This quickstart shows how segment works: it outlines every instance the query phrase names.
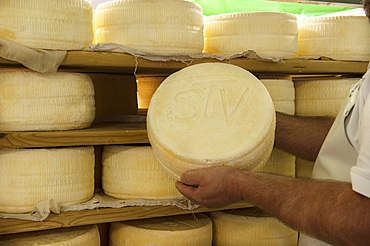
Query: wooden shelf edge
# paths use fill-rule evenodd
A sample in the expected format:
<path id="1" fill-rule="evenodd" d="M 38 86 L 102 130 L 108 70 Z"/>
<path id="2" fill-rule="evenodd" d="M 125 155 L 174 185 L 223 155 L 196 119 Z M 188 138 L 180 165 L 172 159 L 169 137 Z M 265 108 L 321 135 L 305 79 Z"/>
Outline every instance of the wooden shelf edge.
<path id="1" fill-rule="evenodd" d="M 161 62 L 153 61 L 123 53 L 98 52 L 78 51 L 69 51 L 61 65 L 58 71 L 83 72 L 94 72 L 140 74 L 162 74 L 167 75 L 193 64 L 212 62 L 220 62 L 234 64 L 255 73 L 304 74 L 358 74 L 364 74 L 367 69 L 368 62 L 364 61 L 341 61 L 329 60 L 297 59 L 288 59 L 281 63 L 260 61 L 246 58 L 238 58 L 220 61 L 216 59 L 208 59 L 194 60 L 190 62 L 172 61 Z M 15 62 L 0 58 L 0 70 L 22 70 L 22 66 Z"/>
<path id="2" fill-rule="evenodd" d="M 202 207 L 192 210 L 186 210 L 173 206 L 140 206 L 117 208 L 104 208 L 89 210 L 78 211 L 62 212 L 59 214 L 50 214 L 48 218 L 41 222 L 15 219 L 0 219 L 0 235 L 24 232 L 43 230 L 86 225 L 106 223 L 129 220 L 178 215 L 223 210 L 251 207 L 251 205 L 246 203 L 237 203 L 218 209 L 211 209 Z"/>

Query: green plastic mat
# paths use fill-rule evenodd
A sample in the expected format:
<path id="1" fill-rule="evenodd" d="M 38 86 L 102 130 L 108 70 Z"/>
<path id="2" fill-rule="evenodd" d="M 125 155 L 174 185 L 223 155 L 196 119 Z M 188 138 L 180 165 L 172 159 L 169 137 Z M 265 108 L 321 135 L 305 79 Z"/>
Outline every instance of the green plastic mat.
<path id="1" fill-rule="evenodd" d="M 193 0 L 192 2 L 199 4 L 203 9 L 203 13 L 205 16 L 221 14 L 225 13 L 246 12 L 266 11 L 283 12 L 302 15 L 309 17 L 322 15 L 353 9 L 355 9 L 350 7 L 332 6 L 323 5 L 305 4 L 285 2 L 268 1 L 258 0 Z"/>

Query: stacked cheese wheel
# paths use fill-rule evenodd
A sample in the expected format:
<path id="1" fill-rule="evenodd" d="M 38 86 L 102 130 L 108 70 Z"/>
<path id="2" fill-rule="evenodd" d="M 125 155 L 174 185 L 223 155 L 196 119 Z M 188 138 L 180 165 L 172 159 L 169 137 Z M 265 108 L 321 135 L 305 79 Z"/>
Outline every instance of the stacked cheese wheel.
<path id="1" fill-rule="evenodd" d="M 275 125 L 275 112 L 273 103 L 269 94 L 262 82 L 249 72 L 237 66 L 221 63 L 204 63 L 185 68 L 171 75 L 163 81 L 154 94 L 150 103 L 147 116 L 147 126 L 149 139 L 157 158 L 162 165 L 173 177 L 178 178 L 184 171 L 219 165 L 228 165 L 240 169 L 261 170 L 268 160 L 273 146 Z"/>
<path id="2" fill-rule="evenodd" d="M 95 111 L 94 90 L 93 83 L 88 75 L 80 73 L 49 73 L 45 74 L 34 72 L 27 72 L 18 71 L 14 72 L 0 72 L 0 131 L 37 131 L 60 130 L 79 129 L 89 127 L 93 121 L 95 116 Z"/>
<path id="3" fill-rule="evenodd" d="M 295 109 L 295 93 L 294 84 L 291 78 L 261 78 L 260 79 L 267 89 L 273 101 L 276 111 L 291 115 L 294 115 Z M 262 171 L 282 175 L 291 176 L 295 176 L 295 156 L 291 154 L 273 147 L 271 155 L 269 159 L 264 167 Z"/>
<path id="4" fill-rule="evenodd" d="M 148 53 L 160 55 L 167 55 L 186 54 L 201 53 L 204 45 L 203 30 L 203 21 L 202 8 L 198 5 L 189 1 L 181 0 L 117 0 L 99 4 L 95 12 L 95 43 L 111 42 L 120 43 Z"/>
<path id="5" fill-rule="evenodd" d="M 361 78 L 329 78 L 303 79 L 294 81 L 296 94 L 296 100 L 295 104 L 296 110 L 296 115 L 301 116 L 321 116 L 336 117 L 353 84 L 357 83 Z M 298 177 L 310 178 L 314 164 L 314 162 L 308 161 L 301 158 L 296 158 L 296 172 Z"/>
<path id="6" fill-rule="evenodd" d="M 161 83 L 165 80 L 166 76 L 156 76 L 158 77 L 152 76 L 148 77 L 146 76 L 142 76 L 144 77 L 140 77 L 137 79 L 138 107 L 141 108 L 147 108 L 149 107 L 150 101 L 154 93 Z"/>
<path id="7" fill-rule="evenodd" d="M 0 242 L 0 246 L 7 246 L 14 245 L 31 246 L 35 245 L 54 246 L 62 246 L 66 245 L 71 246 L 79 246 L 83 245 L 96 246 L 100 246 L 100 237 L 98 227 L 95 225 L 91 225 L 89 226 L 73 227 L 40 231 L 23 233 L 4 235 L 6 236 L 1 236 Z"/>
<path id="8" fill-rule="evenodd" d="M 60 205 L 70 205 L 82 203 L 92 198 L 94 191 L 94 148 L 90 146 L 88 147 L 54 148 L 46 149 L 0 149 L 0 171 L 1 175 L 0 182 L 0 212 L 13 213 L 24 213 L 31 212 L 34 206 L 40 202 L 52 199 Z"/>
<path id="9" fill-rule="evenodd" d="M 186 246 L 208 246 L 212 245 L 212 222 L 208 216 L 201 214 L 197 214 L 193 216 L 191 215 L 183 215 L 139 220 L 122 222 L 116 222 L 111 224 L 110 233 L 110 246 L 152 245 L 173 246 L 171 245 Z"/>
<path id="10" fill-rule="evenodd" d="M 242 13 L 238 13 L 224 14 L 205 17 L 205 25 L 204 30 L 205 43 L 204 52 L 223 55 L 229 55 L 242 52 L 248 50 L 254 50 L 260 55 L 265 57 L 280 58 L 296 58 L 298 51 L 298 28 L 297 17 L 291 14 L 279 12 L 246 12 Z"/>
<path id="11" fill-rule="evenodd" d="M 217 246 L 221 245 L 238 246 L 242 245 L 265 246 L 265 245 L 272 246 L 278 246 L 282 245 L 287 246 L 293 246 L 297 245 L 298 236 L 298 232 L 288 227 L 277 219 L 256 208 L 247 208 L 243 209 L 211 212 L 208 214 L 212 221 L 213 225 L 213 245 Z"/>
<path id="12" fill-rule="evenodd" d="M 318 16 L 320 17 L 302 18 L 299 21 L 299 57 L 327 57 L 338 60 L 351 60 L 370 61 L 370 24 L 368 20 L 365 16 Z"/>
<path id="13" fill-rule="evenodd" d="M 113 145 L 113 146 L 104 146 L 102 168 L 102 184 L 104 193 L 113 197 L 123 199 L 168 199 L 181 198 L 182 196 L 175 187 L 175 182 L 161 167 L 153 153 L 151 146 L 125 146 Z"/>
<path id="14" fill-rule="evenodd" d="M 86 47 L 93 42 L 92 14 L 92 8 L 91 1 L 85 0 L 65 0 L 61 1 L 39 0 L 28 1 L 20 0 L 2 0 L 0 11 L 0 23 L 2 23 L 0 30 L 0 37 L 12 40 L 28 47 L 35 48 L 58 50 L 80 50 Z"/>

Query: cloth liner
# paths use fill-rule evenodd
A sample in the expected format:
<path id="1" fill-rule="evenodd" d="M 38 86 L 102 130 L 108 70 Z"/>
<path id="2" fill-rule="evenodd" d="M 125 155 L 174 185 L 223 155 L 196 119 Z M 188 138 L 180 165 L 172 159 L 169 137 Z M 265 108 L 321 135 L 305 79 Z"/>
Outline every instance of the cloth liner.
<path id="1" fill-rule="evenodd" d="M 186 198 L 171 199 L 155 200 L 137 199 L 133 200 L 123 200 L 114 198 L 109 196 L 102 193 L 96 193 L 93 198 L 86 202 L 81 204 L 72 205 L 64 206 L 59 206 L 56 201 L 52 199 L 40 202 L 41 203 L 36 204 L 32 211 L 33 212 L 21 214 L 11 213 L 0 213 L 0 218 L 5 219 L 15 219 L 35 221 L 44 221 L 48 217 L 50 213 L 60 214 L 60 212 L 76 211 L 89 210 L 101 208 L 121 208 L 131 206 L 175 206 L 181 209 L 188 210 L 192 210 L 197 209 L 200 205 L 193 204 Z"/>

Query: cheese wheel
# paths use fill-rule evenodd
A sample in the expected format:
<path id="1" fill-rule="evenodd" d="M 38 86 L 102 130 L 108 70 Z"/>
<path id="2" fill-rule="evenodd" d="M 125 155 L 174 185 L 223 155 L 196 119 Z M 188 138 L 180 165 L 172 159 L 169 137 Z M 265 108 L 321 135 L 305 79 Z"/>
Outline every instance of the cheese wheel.
<path id="1" fill-rule="evenodd" d="M 85 0 L 58 0 L 54 1 L 46 0 L 35 0 L 31 1 L 17 0 L 2 0 L 0 11 L 0 37 L 11 40 L 32 48 L 59 50 L 80 50 L 93 43 L 92 10 L 91 1 Z"/>
<path id="2" fill-rule="evenodd" d="M 102 182 L 104 193 L 110 196 L 121 199 L 173 199 L 183 197 L 175 187 L 175 182 L 163 169 L 155 157 L 151 146 L 127 146 L 113 145 L 111 146 L 105 146 L 103 153 Z"/>
<path id="3" fill-rule="evenodd" d="M 0 72 L 0 131 L 38 131 L 59 130 L 80 129 L 89 127 L 93 121 L 95 116 L 95 111 L 94 90 L 93 83 L 88 75 L 80 73 L 66 73 L 62 72 L 45 74 L 34 72 L 28 72 L 16 71 L 14 72 Z"/>
<path id="4" fill-rule="evenodd" d="M 201 214 L 189 215 L 182 215 L 158 218 L 144 219 L 132 221 L 116 222 L 111 224 L 110 233 L 110 246 L 129 246 L 134 245 L 139 246 L 150 245 L 173 246 L 173 245 L 182 246 L 201 246 L 212 245 L 212 221 L 205 215 Z"/>
<path id="5" fill-rule="evenodd" d="M 85 226 L 64 228 L 21 233 L 5 235 L 0 237 L 0 246 L 32 246 L 36 245 L 51 246 L 79 246 L 83 245 L 96 246 L 100 246 L 100 237 L 98 227 L 94 225 Z"/>
<path id="6" fill-rule="evenodd" d="M 53 148 L 47 149 L 0 149 L 0 171 L 1 175 L 0 182 L 0 212 L 13 213 L 24 213 L 31 212 L 34 206 L 38 203 L 46 200 L 53 199 L 61 206 L 79 204 L 87 201 L 92 198 L 94 191 L 94 149 L 91 145 L 87 147 Z"/>
<path id="7" fill-rule="evenodd" d="M 96 27 L 95 40 L 96 43 L 112 42 L 123 44 L 139 50 L 153 54 L 162 55 L 172 55 L 201 53 L 204 45 L 203 30 L 203 21 L 202 8 L 197 4 L 183 0 L 117 0 L 104 3 L 98 5 L 95 12 L 95 23 Z"/>
<path id="8" fill-rule="evenodd" d="M 352 85 L 358 82 L 361 78 L 339 78 L 335 79 L 318 79 L 298 80 L 294 82 L 295 84 L 296 99 L 295 101 L 296 115 L 301 116 L 325 116 L 336 117 L 345 99 L 348 95 Z"/>
<path id="9" fill-rule="evenodd" d="M 166 76 L 149 76 L 151 77 L 141 76 L 143 77 L 138 77 L 137 81 L 138 105 L 139 108 L 148 108 L 150 103 L 150 101 L 154 93 L 159 86 L 166 78 Z"/>
<path id="10" fill-rule="evenodd" d="M 260 55 L 265 57 L 280 58 L 296 58 L 298 51 L 298 28 L 297 17 L 292 14 L 280 12 L 243 12 L 239 13 L 233 13 L 223 14 L 205 17 L 204 22 L 204 38 L 205 36 L 204 52 L 222 55 L 229 55 L 242 52 L 248 50 L 254 50 Z"/>
<path id="11" fill-rule="evenodd" d="M 300 158 L 297 157 L 296 160 L 296 177 L 303 178 L 311 178 L 313 169 L 314 167 L 315 162 L 310 161 Z"/>
<path id="12" fill-rule="evenodd" d="M 349 60 L 370 61 L 370 49 L 369 45 L 370 41 L 370 24 L 366 16 L 317 16 L 319 17 L 301 18 L 299 21 L 299 33 L 298 37 L 299 41 L 299 57 L 328 57 L 337 60 Z"/>
<path id="13" fill-rule="evenodd" d="M 212 221 L 213 225 L 213 245 L 216 246 L 220 245 L 237 246 L 247 245 L 260 246 L 278 246 L 282 245 L 287 246 L 296 246 L 298 239 L 298 232 L 290 228 L 275 218 L 256 208 L 247 208 L 242 209 L 223 211 L 217 211 L 208 213 L 208 214 Z"/>
<path id="14" fill-rule="evenodd" d="M 273 103 L 264 85 L 248 71 L 234 65 L 219 63 L 204 63 L 185 68 L 171 75 L 163 81 L 154 94 L 148 109 L 147 118 L 147 125 L 148 137 L 157 158 L 163 167 L 176 179 L 184 172 L 188 170 L 220 165 L 228 165 L 239 169 L 260 170 L 265 164 L 271 152 L 273 146 L 275 125 L 275 112 Z"/>

